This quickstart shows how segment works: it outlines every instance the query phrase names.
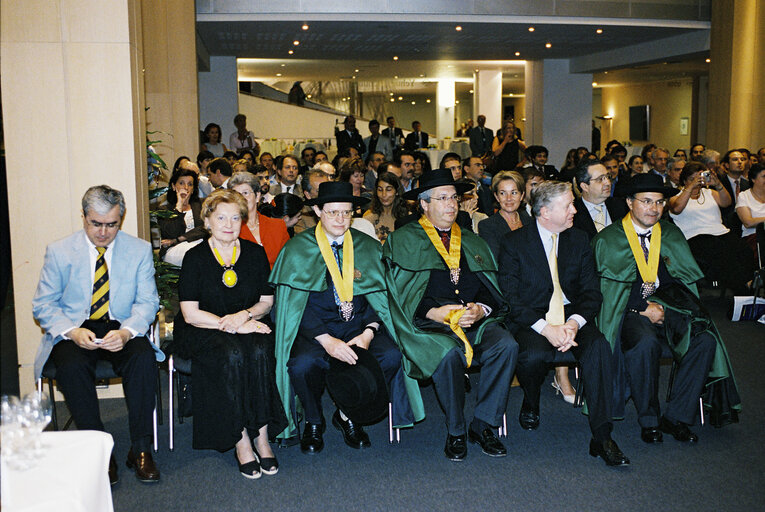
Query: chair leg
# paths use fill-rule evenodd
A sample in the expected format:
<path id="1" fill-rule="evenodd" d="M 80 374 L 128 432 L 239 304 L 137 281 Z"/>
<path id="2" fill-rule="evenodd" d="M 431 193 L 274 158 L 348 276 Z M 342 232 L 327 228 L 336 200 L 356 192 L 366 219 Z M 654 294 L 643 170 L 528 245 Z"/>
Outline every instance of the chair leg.
<path id="1" fill-rule="evenodd" d="M 153 449 L 155 453 L 158 451 L 158 408 L 155 403 L 155 407 L 153 411 Z"/>
<path id="2" fill-rule="evenodd" d="M 507 418 L 506 413 L 503 413 L 502 422 L 502 423 L 498 428 L 498 437 L 507 437 L 508 433 L 507 428 Z"/>
<path id="3" fill-rule="evenodd" d="M 163 417 L 163 413 L 161 389 L 161 381 L 160 370 L 157 366 L 157 384 L 156 401 L 157 421 L 159 425 L 164 425 Z"/>
<path id="4" fill-rule="evenodd" d="M 171 354 L 168 360 L 168 373 L 169 379 L 168 384 L 169 388 L 168 401 L 168 413 L 169 435 L 169 449 L 172 453 L 174 449 L 174 412 L 173 408 L 174 404 L 174 397 L 173 393 L 174 381 L 174 366 L 173 357 Z"/>
<path id="5" fill-rule="evenodd" d="M 704 411 L 703 403 L 703 399 L 700 395 L 699 400 L 699 407 L 700 421 L 702 426 L 704 426 L 705 422 Z"/>
<path id="6" fill-rule="evenodd" d="M 48 379 L 49 393 L 49 397 L 51 401 L 52 407 L 52 423 L 54 431 L 59 431 L 58 425 L 57 410 L 55 401 L 55 397 L 53 383 L 52 379 Z M 42 389 L 42 383 L 40 379 L 40 389 Z"/>

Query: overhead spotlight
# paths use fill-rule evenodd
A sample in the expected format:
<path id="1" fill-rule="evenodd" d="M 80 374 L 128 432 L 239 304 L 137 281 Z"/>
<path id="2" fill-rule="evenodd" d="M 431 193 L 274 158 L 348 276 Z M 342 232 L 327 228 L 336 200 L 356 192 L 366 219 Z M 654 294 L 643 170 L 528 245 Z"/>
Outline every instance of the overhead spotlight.
<path id="1" fill-rule="evenodd" d="M 288 53 L 289 55 L 293 55 L 294 53 L 294 51 L 293 50 L 289 50 Z"/>
<path id="2" fill-rule="evenodd" d="M 396 61 L 398 60 L 398 56 L 393 56 L 393 60 Z"/>
<path id="3" fill-rule="evenodd" d="M 510 97 L 514 96 L 514 93 L 509 93 L 509 96 L 512 96 Z"/>
<path id="4" fill-rule="evenodd" d="M 548 42 L 548 43 L 545 44 L 545 47 L 549 49 L 550 47 L 551 49 L 552 44 Z"/>
<path id="5" fill-rule="evenodd" d="M 307 99 L 311 99 L 312 95 L 311 94 L 307 94 Z"/>
<path id="6" fill-rule="evenodd" d="M 418 75 L 421 77 L 422 77 L 426 76 L 423 74 Z"/>
<path id="7" fill-rule="evenodd" d="M 354 72 L 358 73 L 359 71 L 359 69 L 355 69 Z"/>
<path id="8" fill-rule="evenodd" d="M 353 74 L 352 79 L 356 79 L 356 76 L 354 75 Z"/>
<path id="9" fill-rule="evenodd" d="M 706 58 L 705 61 L 706 63 L 710 63 L 711 61 L 711 59 L 710 58 Z"/>
<path id="10" fill-rule="evenodd" d="M 394 79 L 398 79 L 399 78 L 398 75 L 394 75 Z"/>
<path id="11" fill-rule="evenodd" d="M 426 103 L 431 103 L 431 99 L 426 99 Z"/>
<path id="12" fill-rule="evenodd" d="M 515 54 L 516 57 L 519 57 L 520 56 L 520 52 L 516 51 Z"/>
<path id="13" fill-rule="evenodd" d="M 395 94 L 391 92 L 390 91 L 389 95 L 392 96 Z"/>
<path id="14" fill-rule="evenodd" d="M 468 91 L 470 92 L 468 93 L 473 94 L 474 92 L 474 90 L 472 89 Z"/>
<path id="15" fill-rule="evenodd" d="M 403 98 L 404 97 L 400 96 L 398 98 L 399 101 L 403 100 Z"/>
<path id="16" fill-rule="evenodd" d="M 395 102 L 395 99 L 394 98 L 390 98 L 390 102 Z"/>
<path id="17" fill-rule="evenodd" d="M 303 24 L 301 28 L 303 29 L 301 30 L 307 30 L 309 29 L 309 25 L 307 24 Z"/>
<path id="18" fill-rule="evenodd" d="M 296 40 L 292 42 L 294 43 L 293 44 L 294 46 L 298 46 L 300 43 L 300 41 Z"/>
<path id="19" fill-rule="evenodd" d="M 287 65 L 285 64 L 281 64 L 280 67 L 284 67 Z"/>
<path id="20" fill-rule="evenodd" d="M 461 101 L 457 100 L 456 99 L 455 104 L 459 104 L 460 102 Z"/>
<path id="21" fill-rule="evenodd" d="M 604 74 L 608 74 L 608 71 L 604 71 Z"/>
<path id="22" fill-rule="evenodd" d="M 603 33 L 603 29 L 598 28 L 596 31 L 596 34 L 601 34 Z"/>
<path id="23" fill-rule="evenodd" d="M 281 77 L 282 75 L 282 73 L 277 73 L 276 75 L 277 77 Z"/>
<path id="24" fill-rule="evenodd" d="M 414 105 L 417 103 L 414 101 L 412 101 L 411 104 Z"/>
<path id="25" fill-rule="evenodd" d="M 598 82 L 594 82 L 596 81 L 592 82 L 592 86 L 594 87 L 598 86 Z"/>
<path id="26" fill-rule="evenodd" d="M 535 30 L 536 29 L 532 26 L 531 25 L 528 29 L 529 32 L 534 32 Z"/>
<path id="27" fill-rule="evenodd" d="M 455 30 L 459 32 L 460 31 L 462 31 L 462 26 L 459 26 L 459 25 L 455 27 Z"/>

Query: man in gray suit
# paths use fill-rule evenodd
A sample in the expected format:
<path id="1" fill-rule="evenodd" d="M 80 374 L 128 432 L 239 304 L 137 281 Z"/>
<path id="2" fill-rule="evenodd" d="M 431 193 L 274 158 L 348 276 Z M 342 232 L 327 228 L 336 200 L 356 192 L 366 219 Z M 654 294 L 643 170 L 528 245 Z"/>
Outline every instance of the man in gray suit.
<path id="1" fill-rule="evenodd" d="M 99 412 L 95 383 L 95 367 L 98 360 L 108 360 L 122 380 L 128 408 L 131 444 L 127 459 L 127 467 L 134 468 L 138 479 L 144 482 L 157 482 L 160 475 L 151 455 L 152 424 L 157 382 L 155 360 L 164 360 L 164 354 L 147 340 L 146 334 L 159 308 L 151 244 L 121 232 L 120 228 L 125 212 L 125 202 L 122 193 L 105 185 L 88 188 L 82 200 L 83 230 L 47 246 L 39 283 L 33 301 L 33 315 L 45 332 L 35 362 L 35 371 L 38 378 L 49 358 L 56 366 L 56 380 L 78 429 L 105 431 Z M 113 454 L 109 466 L 109 477 L 112 484 L 117 481 L 117 467 Z"/>

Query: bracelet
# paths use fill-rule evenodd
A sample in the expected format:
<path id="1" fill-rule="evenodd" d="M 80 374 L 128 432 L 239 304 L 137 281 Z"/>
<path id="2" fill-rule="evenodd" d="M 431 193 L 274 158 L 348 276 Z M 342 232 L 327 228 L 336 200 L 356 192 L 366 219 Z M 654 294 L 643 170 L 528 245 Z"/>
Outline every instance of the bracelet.
<path id="1" fill-rule="evenodd" d="M 367 325 L 365 328 L 365 330 L 369 329 L 370 330 L 373 332 L 373 336 L 377 335 L 379 332 L 379 327 L 375 327 L 371 325 Z"/>
<path id="2" fill-rule="evenodd" d="M 245 309 L 247 310 L 243 310 L 247 313 L 248 317 L 248 321 L 249 321 L 253 319 L 253 316 L 250 310 L 249 309 Z"/>

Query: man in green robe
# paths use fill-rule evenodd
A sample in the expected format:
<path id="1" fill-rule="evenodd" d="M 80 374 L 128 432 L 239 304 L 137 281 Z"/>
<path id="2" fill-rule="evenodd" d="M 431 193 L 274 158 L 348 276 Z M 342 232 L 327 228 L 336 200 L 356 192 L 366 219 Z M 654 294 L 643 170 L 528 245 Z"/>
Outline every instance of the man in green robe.
<path id="1" fill-rule="evenodd" d="M 380 243 L 361 232 L 349 228 L 354 208 L 367 200 L 353 196 L 350 183 L 327 182 L 320 185 L 317 196 L 305 204 L 313 207 L 321 223 L 290 240 L 282 250 L 269 279 L 275 289 L 276 373 L 277 384 L 286 411 L 293 411 L 293 396 L 298 396 L 306 422 L 300 443 L 303 452 L 313 454 L 322 450 L 325 424 L 321 403 L 330 357 L 352 365 L 358 360 L 354 347 L 368 350 L 379 362 L 385 376 L 391 398 L 394 426 L 409 426 L 425 417 L 417 383 L 405 377 L 401 364 L 401 355 L 395 343 L 396 333 L 389 314 Z M 332 417 L 332 424 L 341 431 L 346 444 L 354 448 L 367 448 L 371 442 L 361 426 L 338 409 Z M 296 429 L 296 418 L 288 414 L 289 426 L 279 437 L 292 437 Z"/>
<path id="2" fill-rule="evenodd" d="M 387 240 L 383 250 L 388 270 L 387 274 L 391 313 L 398 335 L 398 342 L 404 356 L 404 368 L 409 376 L 421 380 L 432 378 L 437 397 L 446 415 L 447 437 L 444 453 L 450 460 L 459 461 L 467 455 L 466 439 L 481 446 L 483 452 L 494 457 L 506 456 L 507 451 L 494 433 L 504 413 L 519 346 L 513 337 L 501 324 L 506 307 L 497 284 L 495 261 L 486 243 L 476 235 L 460 228 L 455 222 L 458 211 L 458 194 L 471 186 L 455 182 L 450 170 L 439 170 L 422 175 L 419 188 L 406 193 L 406 198 L 417 199 L 423 212 L 419 222 L 412 222 L 394 231 Z M 463 374 L 470 365 L 481 367 L 474 418 L 467 430 L 464 415 L 465 391 Z"/>
<path id="3" fill-rule="evenodd" d="M 637 411 L 642 440 L 647 443 L 662 442 L 663 434 L 671 434 L 677 441 L 695 443 L 699 437 L 688 428 L 695 422 L 699 398 L 707 385 L 707 393 L 722 385 L 726 388 L 723 394 L 729 402 L 726 421 L 736 421 L 740 404 L 725 348 L 711 319 L 699 301 L 695 282 L 703 277 L 680 230 L 673 225 L 660 219 L 668 198 L 677 193 L 675 189 L 664 186 L 661 177 L 654 174 L 639 174 L 631 180 L 627 201 L 631 213 L 620 222 L 616 222 L 601 231 L 592 241 L 597 270 L 600 276 L 603 301 L 598 318 L 598 326 L 612 345 L 619 366 L 623 365 L 627 380 L 620 383 L 617 399 L 633 398 Z M 661 417 L 658 396 L 659 360 L 662 354 L 662 346 L 669 344 L 677 366 L 670 399 Z"/>

